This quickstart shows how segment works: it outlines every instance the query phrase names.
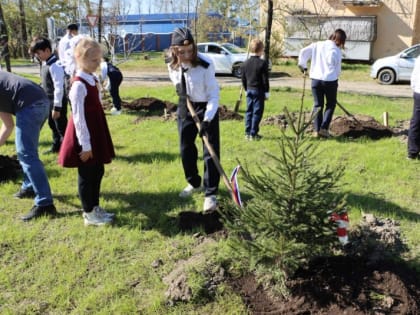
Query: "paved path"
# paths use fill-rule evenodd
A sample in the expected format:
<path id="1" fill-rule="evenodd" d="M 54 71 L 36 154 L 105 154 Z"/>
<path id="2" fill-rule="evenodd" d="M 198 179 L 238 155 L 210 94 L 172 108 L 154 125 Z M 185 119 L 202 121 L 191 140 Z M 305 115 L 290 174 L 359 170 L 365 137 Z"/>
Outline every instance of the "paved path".
<path id="1" fill-rule="evenodd" d="M 412 98 L 412 92 L 409 84 L 407 83 L 388 85 L 381 85 L 372 79 L 367 81 L 360 82 L 350 81 L 339 81 L 339 92 L 345 92 L 368 95 L 374 95 L 390 97 L 403 97 Z M 124 77 L 123 86 L 157 86 L 170 84 L 167 72 L 145 72 L 123 71 Z M 289 77 L 285 75 L 277 73 L 272 73 L 270 80 L 271 87 L 288 87 L 300 89 L 303 87 L 303 77 Z M 240 90 L 240 80 L 231 76 L 219 76 L 218 74 L 217 79 L 221 86 L 237 86 Z M 12 67 L 13 72 L 20 73 L 36 74 L 39 73 L 39 67 L 36 65 L 29 66 Z M 310 91 L 310 79 L 306 79 L 306 88 Z"/>
<path id="2" fill-rule="evenodd" d="M 367 95 L 374 95 L 390 97 L 403 97 L 412 98 L 412 92 L 409 83 L 396 84 L 392 85 L 381 85 L 372 80 L 358 82 L 352 81 L 339 81 L 339 92 L 357 93 Z M 124 85 L 140 85 L 153 86 L 170 83 L 168 76 L 166 72 L 146 73 L 124 71 Z M 288 87 L 301 89 L 303 86 L 303 77 L 291 77 L 274 74 L 270 78 L 270 87 Z M 225 75 L 218 75 L 217 80 L 221 86 L 237 86 L 239 90 L 241 84 L 240 80 L 234 77 Z M 306 89 L 310 90 L 310 79 L 306 79 Z"/>

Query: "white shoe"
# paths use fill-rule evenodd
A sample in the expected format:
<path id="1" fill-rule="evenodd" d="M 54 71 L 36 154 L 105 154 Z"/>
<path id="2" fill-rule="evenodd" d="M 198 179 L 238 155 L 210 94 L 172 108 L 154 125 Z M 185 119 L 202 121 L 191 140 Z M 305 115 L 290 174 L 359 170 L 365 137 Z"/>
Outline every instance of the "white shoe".
<path id="1" fill-rule="evenodd" d="M 217 206 L 217 199 L 215 195 L 209 195 L 211 196 L 206 196 L 204 200 L 203 211 L 204 213 L 208 213 L 213 211 L 216 210 Z"/>
<path id="2" fill-rule="evenodd" d="M 179 197 L 185 198 L 191 196 L 193 193 L 202 191 L 202 187 L 200 186 L 196 188 L 194 187 L 190 184 L 188 184 L 187 187 L 186 187 L 180 192 Z"/>
<path id="3" fill-rule="evenodd" d="M 119 115 L 121 114 L 121 110 L 118 110 L 114 107 L 112 107 L 111 112 L 110 110 L 111 115 Z"/>
<path id="4" fill-rule="evenodd" d="M 93 208 L 95 209 L 93 210 L 97 209 L 95 210 L 103 215 L 103 216 L 108 217 L 112 219 L 115 217 L 115 213 L 111 213 L 107 212 L 102 208 L 99 206 L 97 206 Z"/>
<path id="5" fill-rule="evenodd" d="M 83 215 L 85 227 L 86 226 L 91 225 L 99 226 L 111 223 L 112 222 L 112 218 L 107 217 L 97 210 L 98 207 L 96 207 L 90 212 L 83 212 L 82 217 Z"/>

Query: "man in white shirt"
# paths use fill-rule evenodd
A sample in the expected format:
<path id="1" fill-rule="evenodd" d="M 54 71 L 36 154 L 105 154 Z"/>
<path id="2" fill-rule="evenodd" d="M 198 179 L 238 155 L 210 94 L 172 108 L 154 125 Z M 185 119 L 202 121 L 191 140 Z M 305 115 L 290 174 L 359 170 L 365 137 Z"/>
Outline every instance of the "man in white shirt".
<path id="1" fill-rule="evenodd" d="M 65 92 L 67 96 L 70 88 L 70 79 L 73 73 L 75 67 L 71 65 L 74 63 L 73 58 L 69 52 L 70 48 L 71 50 L 70 42 L 72 38 L 78 35 L 78 25 L 74 23 L 67 25 L 67 33 L 63 36 L 59 42 L 57 49 L 58 54 L 61 64 L 64 68 L 65 74 L 66 75 L 65 82 Z"/>
<path id="2" fill-rule="evenodd" d="M 341 66 L 342 56 L 341 49 L 344 49 L 344 45 L 347 37 L 345 32 L 341 29 L 337 29 L 326 41 L 315 42 L 301 49 L 299 54 L 298 65 L 302 72 L 306 75 L 307 69 L 307 63 L 311 58 L 311 66 L 309 74 L 311 81 L 312 92 L 314 99 L 314 105 L 313 112 L 317 113 L 314 120 L 314 132 L 315 136 L 328 138 L 330 136 L 328 131 L 334 112 L 337 101 L 338 78 L 341 72 Z M 326 100 L 325 112 L 323 111 L 324 107 L 324 97 Z"/>
<path id="3" fill-rule="evenodd" d="M 67 58 L 66 52 L 70 47 L 70 42 L 71 38 L 72 38 L 78 34 L 78 25 L 73 23 L 67 26 L 67 32 L 61 39 L 58 45 L 58 55 L 60 60 L 63 65 L 66 63 L 66 56 Z"/>

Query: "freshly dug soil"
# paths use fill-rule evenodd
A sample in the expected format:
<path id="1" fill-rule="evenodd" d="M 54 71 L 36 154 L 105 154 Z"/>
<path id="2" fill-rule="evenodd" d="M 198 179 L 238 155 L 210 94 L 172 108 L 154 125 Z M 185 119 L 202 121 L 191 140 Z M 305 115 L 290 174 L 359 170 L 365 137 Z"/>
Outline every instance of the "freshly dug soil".
<path id="1" fill-rule="evenodd" d="M 402 264 L 398 264 L 388 261 L 379 261 L 369 266 L 363 258 L 338 256 L 336 257 L 324 257 L 316 259 L 309 264 L 308 268 L 298 270 L 288 284 L 291 293 L 288 297 L 275 299 L 258 284 L 254 276 L 250 275 L 231 281 L 232 288 L 240 293 L 252 314 L 332 314 L 362 315 L 369 314 L 419 314 L 420 308 L 418 304 L 420 300 L 420 280 L 416 279 L 414 271 Z"/>
<path id="2" fill-rule="evenodd" d="M 290 294 L 286 297 L 274 297 L 269 288 L 264 288 L 252 273 L 236 279 L 229 278 L 225 279 L 235 292 L 239 293 L 251 314 L 261 315 L 266 314 L 272 315 L 277 314 L 292 315 L 296 314 L 342 314 L 351 315 L 380 314 L 398 314 L 411 315 L 420 314 L 420 276 L 416 271 L 410 268 L 403 262 L 390 261 L 389 257 L 397 257 L 407 249 L 402 240 L 398 223 L 390 219 L 379 219 L 370 214 L 364 214 L 364 221 L 349 232 L 350 244 L 345 249 L 343 255 L 328 257 L 319 257 L 312 260 L 307 266 L 297 270 L 287 283 Z M 179 214 L 179 226 L 181 230 L 186 231 L 199 227 L 212 237 L 227 236 L 217 212 L 208 215 L 187 211 Z"/>
<path id="3" fill-rule="evenodd" d="M 364 115 L 354 115 L 353 117 L 345 116 L 335 116 L 331 122 L 330 127 L 330 134 L 334 137 L 340 137 L 353 138 L 366 137 L 372 139 L 378 139 L 400 134 L 401 130 L 396 131 L 384 126 L 375 120 L 373 117 Z M 261 124 L 277 125 L 281 128 L 288 128 L 288 123 L 285 114 L 269 117 L 263 120 Z M 311 113 L 305 113 L 305 122 L 310 121 L 311 117 Z M 311 123 L 307 129 L 308 134 L 313 132 L 313 127 Z M 292 119 L 297 119 L 296 113 L 291 113 Z"/>
<path id="4" fill-rule="evenodd" d="M 144 97 L 134 100 L 129 103 L 123 102 L 122 107 L 132 111 L 138 111 L 143 113 L 147 116 L 170 116 L 174 119 L 176 118 L 175 114 L 177 109 L 177 105 L 173 103 L 167 101 L 163 101 L 159 99 L 151 97 Z M 243 118 L 241 115 L 230 110 L 224 105 L 219 105 L 219 116 L 220 120 L 233 120 L 231 119 L 240 120 Z M 109 107 L 109 104 L 104 103 L 104 107 Z"/>
<path id="5" fill-rule="evenodd" d="M 22 170 L 18 160 L 17 160 L 16 156 L 11 157 L 2 155 L 0 155 L 0 182 L 16 179 L 21 173 Z"/>
<path id="6" fill-rule="evenodd" d="M 394 134 L 392 130 L 378 123 L 373 117 L 361 115 L 358 115 L 353 117 L 343 116 L 339 116 L 334 118 L 331 123 L 330 128 L 331 135 L 352 138 L 367 137 L 371 139 L 378 139 L 386 137 L 390 137 Z"/>

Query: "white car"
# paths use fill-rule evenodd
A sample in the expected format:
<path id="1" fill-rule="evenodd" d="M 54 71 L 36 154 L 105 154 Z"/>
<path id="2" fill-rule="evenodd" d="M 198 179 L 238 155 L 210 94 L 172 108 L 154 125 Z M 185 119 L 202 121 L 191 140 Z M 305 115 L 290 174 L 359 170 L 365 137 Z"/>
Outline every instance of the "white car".
<path id="1" fill-rule="evenodd" d="M 411 74 L 414 67 L 415 60 L 420 54 L 420 43 L 404 50 L 401 52 L 393 56 L 381 58 L 377 60 L 372 64 L 370 76 L 374 79 L 378 79 L 378 83 L 388 85 L 401 81 L 410 81 Z"/>
<path id="2" fill-rule="evenodd" d="M 242 48 L 230 43 L 226 43 L 220 44 L 213 42 L 209 42 L 205 43 L 198 43 L 197 46 L 199 52 L 205 55 L 212 60 L 215 67 L 215 72 L 218 74 L 231 74 L 237 77 L 241 77 L 241 65 L 248 57 L 246 50 Z"/>

